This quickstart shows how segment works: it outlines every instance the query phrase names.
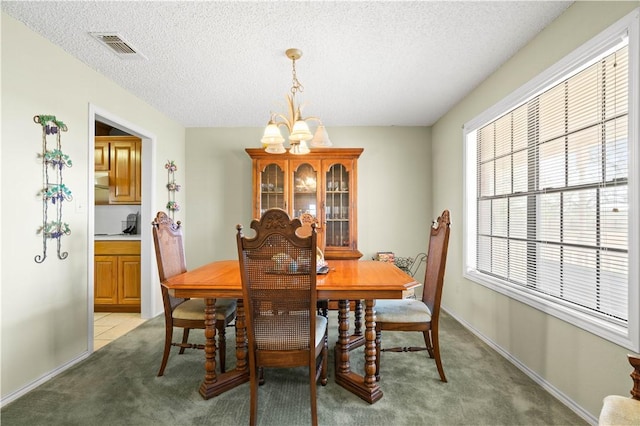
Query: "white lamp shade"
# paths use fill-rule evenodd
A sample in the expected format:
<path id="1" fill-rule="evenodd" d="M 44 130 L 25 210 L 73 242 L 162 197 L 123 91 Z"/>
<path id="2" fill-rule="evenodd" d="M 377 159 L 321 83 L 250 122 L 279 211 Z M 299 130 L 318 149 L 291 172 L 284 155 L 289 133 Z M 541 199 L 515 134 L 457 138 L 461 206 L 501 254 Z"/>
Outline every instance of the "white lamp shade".
<path id="1" fill-rule="evenodd" d="M 266 127 L 262 138 L 260 142 L 266 145 L 277 144 L 283 145 L 284 139 L 279 128 L 272 120 Z"/>
<path id="2" fill-rule="evenodd" d="M 313 135 L 311 133 L 307 124 L 304 120 L 297 120 L 294 124 L 293 128 L 289 137 L 290 140 L 295 141 L 304 141 L 312 139 Z"/>
<path id="3" fill-rule="evenodd" d="M 324 126 L 321 123 L 317 128 L 312 140 L 310 142 L 310 147 L 331 147 L 332 145 L 327 132 Z"/>
<path id="4" fill-rule="evenodd" d="M 281 154 L 286 153 L 286 149 L 284 148 L 283 143 L 271 143 L 266 145 L 265 152 L 273 154 Z"/>
<path id="5" fill-rule="evenodd" d="M 309 147 L 307 146 L 306 141 L 302 140 L 298 142 L 300 143 L 292 143 L 292 145 L 290 149 L 290 154 L 301 155 L 308 154 L 310 151 Z"/>

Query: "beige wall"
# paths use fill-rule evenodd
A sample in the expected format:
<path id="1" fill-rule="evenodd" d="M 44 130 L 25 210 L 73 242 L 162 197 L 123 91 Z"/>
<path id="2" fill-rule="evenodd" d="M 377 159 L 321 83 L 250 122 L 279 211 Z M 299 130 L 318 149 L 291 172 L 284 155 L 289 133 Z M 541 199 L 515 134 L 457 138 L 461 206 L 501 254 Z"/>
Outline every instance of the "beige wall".
<path id="1" fill-rule="evenodd" d="M 467 280 L 462 277 L 462 228 L 454 227 L 451 234 L 443 304 L 447 310 L 506 352 L 515 361 L 549 384 L 563 398 L 585 410 L 587 415 L 598 416 L 603 396 L 613 393 L 627 396 L 632 384 L 629 378 L 630 368 L 626 360 L 627 350 L 566 323 Z M 463 195 L 463 150 L 462 125 L 506 96 L 638 6 L 640 2 L 577 2 L 435 124 L 432 129 L 433 199 L 433 214 L 445 207 L 452 208 L 452 222 L 462 223 Z"/>
<path id="2" fill-rule="evenodd" d="M 156 160 L 150 164 L 158 168 L 156 181 L 150 185 L 158 197 L 158 205 L 149 208 L 163 209 L 166 202 L 166 175 L 163 166 L 166 159 L 174 159 L 180 164 L 184 164 L 184 128 L 141 101 L 2 12 L 1 32 L 2 116 L 1 219 L 0 223 L 1 245 L 1 387 L 3 399 L 50 376 L 89 353 L 88 342 L 90 311 L 88 270 L 93 261 L 89 257 L 92 207 L 86 205 L 94 183 L 89 181 L 89 142 L 89 104 L 145 129 L 156 137 Z M 46 260 L 40 264 L 34 263 L 34 257 L 42 252 L 42 237 L 35 232 L 42 223 L 42 200 L 37 194 L 42 185 L 41 163 L 36 155 L 41 151 L 41 127 L 32 121 L 37 114 L 52 114 L 66 124 L 69 130 L 62 134 L 62 149 L 73 160 L 73 167 L 64 171 L 64 183 L 72 190 L 74 201 L 64 205 L 63 218 L 70 226 L 72 234 L 62 239 L 62 250 L 69 252 L 66 260 L 57 260 L 55 242 L 49 242 Z M 144 237 L 150 242 L 150 229 Z"/>
<path id="3" fill-rule="evenodd" d="M 430 129 L 425 127 L 328 127 L 333 147 L 360 147 L 365 148 L 358 162 L 358 245 L 365 258 L 370 258 L 378 251 L 393 251 L 400 256 L 412 256 L 426 250 L 428 227 L 433 218 L 431 214 L 431 160 Z M 192 128 L 187 130 L 186 156 L 187 170 L 186 182 L 188 210 L 185 224 L 187 262 L 190 269 L 212 260 L 236 258 L 235 227 L 239 222 L 247 229 L 252 218 L 251 200 L 252 182 L 251 161 L 244 148 L 259 147 L 263 128 Z"/>

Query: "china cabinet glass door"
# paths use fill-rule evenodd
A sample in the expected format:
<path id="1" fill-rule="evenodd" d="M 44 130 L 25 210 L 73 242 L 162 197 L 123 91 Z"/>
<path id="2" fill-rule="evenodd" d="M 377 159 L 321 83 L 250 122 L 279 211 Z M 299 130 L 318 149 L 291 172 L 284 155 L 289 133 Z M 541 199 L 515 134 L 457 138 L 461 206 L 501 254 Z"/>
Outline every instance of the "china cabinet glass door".
<path id="1" fill-rule="evenodd" d="M 294 170 L 293 177 L 293 217 L 299 217 L 304 213 L 308 213 L 317 218 L 318 210 L 317 182 L 318 182 L 317 176 L 318 174 L 317 169 L 308 163 L 302 163 Z"/>
<path id="2" fill-rule="evenodd" d="M 343 164 L 335 164 L 326 172 L 326 200 L 325 204 L 326 230 L 326 247 L 345 247 L 351 245 L 350 236 L 350 214 L 349 173 Z"/>
<path id="3" fill-rule="evenodd" d="M 267 210 L 273 208 L 278 208 L 286 210 L 285 177 L 285 172 L 278 164 L 272 163 L 267 165 L 261 173 L 260 186 L 260 211 L 261 215 Z"/>

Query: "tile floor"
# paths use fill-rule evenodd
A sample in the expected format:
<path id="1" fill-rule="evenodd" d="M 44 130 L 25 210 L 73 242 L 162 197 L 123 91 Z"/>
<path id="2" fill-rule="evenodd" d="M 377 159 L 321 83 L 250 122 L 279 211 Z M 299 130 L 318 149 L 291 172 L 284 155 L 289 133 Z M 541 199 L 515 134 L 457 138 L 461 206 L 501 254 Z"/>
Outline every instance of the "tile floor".
<path id="1" fill-rule="evenodd" d="M 130 331 L 146 321 L 140 317 L 140 313 L 115 313 L 101 312 L 99 313 L 94 313 L 94 351 L 99 349 Z"/>

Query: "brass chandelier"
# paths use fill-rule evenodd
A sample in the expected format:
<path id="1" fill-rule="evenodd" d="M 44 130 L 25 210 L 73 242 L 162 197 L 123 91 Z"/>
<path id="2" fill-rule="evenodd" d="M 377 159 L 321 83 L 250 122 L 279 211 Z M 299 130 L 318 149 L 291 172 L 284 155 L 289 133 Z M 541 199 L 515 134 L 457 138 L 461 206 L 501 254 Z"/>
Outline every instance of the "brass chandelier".
<path id="1" fill-rule="evenodd" d="M 292 60 L 292 82 L 291 93 L 286 96 L 288 107 L 288 114 L 276 113 L 271 112 L 271 117 L 265 129 L 261 142 L 268 153 L 281 154 L 286 152 L 284 145 L 284 139 L 280 130 L 282 126 L 286 127 L 289 133 L 290 153 L 298 155 L 306 154 L 310 152 L 306 142 L 310 140 L 310 147 L 328 147 L 332 145 L 329 139 L 327 132 L 319 118 L 310 116 L 305 118 L 301 117 L 301 107 L 296 104 L 296 94 L 305 90 L 297 77 L 295 65 L 297 60 L 301 58 L 302 52 L 300 49 L 292 48 L 285 51 L 286 56 Z M 314 121 L 319 122 L 314 136 L 310 131 L 308 121 Z"/>

